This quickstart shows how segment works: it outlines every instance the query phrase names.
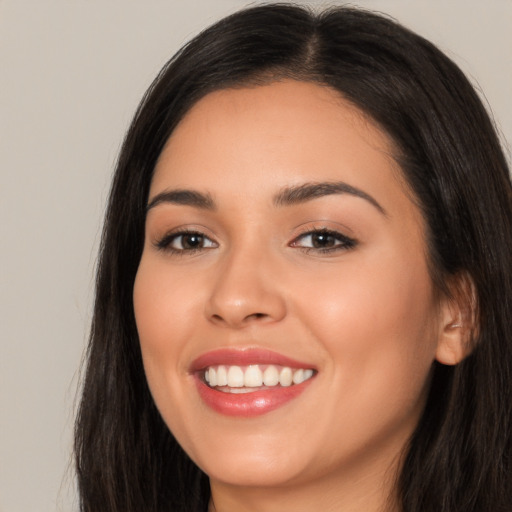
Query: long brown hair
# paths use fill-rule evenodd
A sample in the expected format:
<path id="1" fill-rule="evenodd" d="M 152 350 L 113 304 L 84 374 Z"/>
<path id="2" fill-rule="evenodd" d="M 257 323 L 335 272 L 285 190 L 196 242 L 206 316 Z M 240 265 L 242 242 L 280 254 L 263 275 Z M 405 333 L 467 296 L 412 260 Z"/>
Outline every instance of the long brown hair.
<path id="1" fill-rule="evenodd" d="M 76 464 L 82 512 L 206 511 L 209 495 L 208 478 L 193 464 L 174 439 L 155 408 L 144 375 L 132 303 L 133 284 L 143 248 L 146 200 L 156 161 L 172 130 L 196 101 L 213 90 L 287 77 L 331 86 L 377 122 L 395 142 L 404 177 L 417 198 L 426 222 L 432 278 L 440 290 L 451 276 L 464 272 L 474 284 L 479 325 L 471 355 L 454 368 L 435 364 L 430 395 L 421 420 L 409 444 L 398 486 L 404 512 L 503 512 L 512 510 L 512 191 L 508 169 L 492 122 L 471 85 L 454 63 L 429 42 L 384 16 L 350 8 L 333 8 L 317 15 L 302 7 L 275 4 L 243 10 L 218 22 L 195 38 L 169 61 L 143 98 L 121 149 L 106 215 L 97 276 L 96 299 L 81 403 L 76 423 Z"/>

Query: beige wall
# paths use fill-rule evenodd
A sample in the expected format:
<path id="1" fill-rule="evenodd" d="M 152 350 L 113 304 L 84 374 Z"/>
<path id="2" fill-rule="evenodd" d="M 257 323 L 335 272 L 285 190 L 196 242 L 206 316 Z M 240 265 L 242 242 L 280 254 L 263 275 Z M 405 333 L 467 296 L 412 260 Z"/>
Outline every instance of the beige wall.
<path id="1" fill-rule="evenodd" d="M 72 477 L 64 478 L 69 459 L 73 408 L 78 369 L 90 318 L 93 275 L 99 230 L 112 167 L 123 134 L 138 100 L 161 66 L 179 46 L 211 21 L 245 4 L 239 0 L 101 0 L 0 0 L 0 204 L 1 214 L 0 259 L 0 512 L 47 512 L 77 510 L 73 503 Z M 512 1 L 508 0 L 353 0 L 357 4 L 387 12 L 440 45 L 481 85 L 505 137 L 512 142 Z"/>

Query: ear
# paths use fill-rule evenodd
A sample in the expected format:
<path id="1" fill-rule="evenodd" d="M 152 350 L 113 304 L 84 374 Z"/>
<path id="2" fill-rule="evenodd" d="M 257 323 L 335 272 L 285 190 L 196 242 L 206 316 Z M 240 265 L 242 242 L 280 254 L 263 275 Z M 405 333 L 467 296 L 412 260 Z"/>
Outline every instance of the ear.
<path id="1" fill-rule="evenodd" d="M 475 338 L 478 330 L 477 321 L 477 301 L 474 283 L 470 276 L 464 272 L 452 277 L 448 285 L 449 295 L 441 298 L 440 303 L 440 330 L 436 354 L 436 360 L 440 363 L 447 365 L 456 365 L 471 353 L 472 348 L 472 342 Z"/>

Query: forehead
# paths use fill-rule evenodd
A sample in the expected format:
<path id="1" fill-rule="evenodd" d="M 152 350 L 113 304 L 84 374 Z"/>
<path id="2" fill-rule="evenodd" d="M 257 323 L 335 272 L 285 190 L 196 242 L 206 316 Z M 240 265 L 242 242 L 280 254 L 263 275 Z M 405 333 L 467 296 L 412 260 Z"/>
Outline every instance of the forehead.
<path id="1" fill-rule="evenodd" d="M 366 115 L 329 87 L 311 83 L 288 80 L 260 86 L 221 90 L 209 94 L 195 104 L 178 125 L 167 142 L 157 164 L 149 196 L 171 187 L 195 188 L 217 194 L 238 194 L 242 191 L 254 191 L 274 193 L 276 188 L 318 181 L 345 181 L 351 185 L 366 189 L 369 193 L 392 188 L 395 195 L 404 195 L 400 169 L 393 157 L 394 149 L 391 139 Z"/>

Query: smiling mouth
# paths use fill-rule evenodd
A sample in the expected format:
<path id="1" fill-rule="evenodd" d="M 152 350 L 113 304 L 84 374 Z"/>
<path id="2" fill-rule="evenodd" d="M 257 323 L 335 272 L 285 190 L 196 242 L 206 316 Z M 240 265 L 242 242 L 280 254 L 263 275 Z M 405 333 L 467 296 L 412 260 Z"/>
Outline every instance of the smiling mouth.
<path id="1" fill-rule="evenodd" d="M 250 393 L 267 389 L 288 387 L 300 384 L 312 378 L 315 372 L 312 368 L 292 368 L 285 366 L 270 364 L 264 365 L 254 364 L 245 366 L 233 365 L 220 365 L 210 366 L 203 370 L 203 375 L 204 381 L 209 387 L 221 392 L 238 394 L 245 393 Z"/>
<path id="2" fill-rule="evenodd" d="M 302 362 L 270 350 L 256 348 L 222 348 L 202 354 L 191 363 L 189 373 L 193 376 L 199 397 L 210 409 L 225 416 L 254 417 L 268 413 L 284 406 L 306 392 L 318 374 L 318 370 L 313 366 L 303 361 Z"/>

